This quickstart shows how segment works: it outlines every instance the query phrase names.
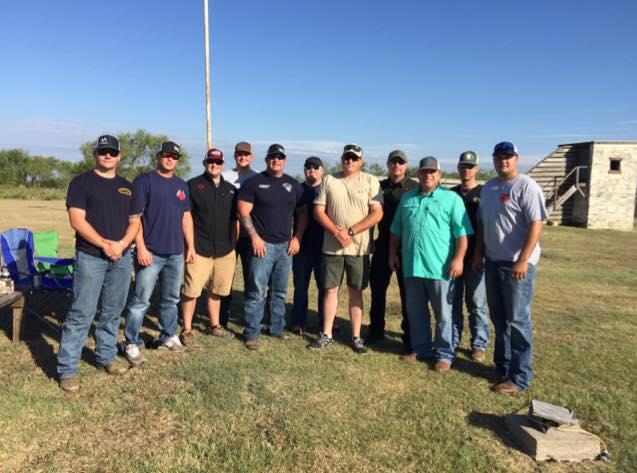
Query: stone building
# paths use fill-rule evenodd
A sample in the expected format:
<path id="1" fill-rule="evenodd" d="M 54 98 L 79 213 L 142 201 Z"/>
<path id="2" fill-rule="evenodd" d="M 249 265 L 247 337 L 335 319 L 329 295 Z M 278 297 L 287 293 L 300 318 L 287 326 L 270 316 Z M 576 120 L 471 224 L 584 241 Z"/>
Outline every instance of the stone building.
<path id="1" fill-rule="evenodd" d="M 567 225 L 598 229 L 633 230 L 635 216 L 635 197 L 637 189 L 637 141 L 594 141 L 559 145 L 555 151 L 528 171 L 527 175 L 535 179 L 544 191 L 550 222 Z"/>

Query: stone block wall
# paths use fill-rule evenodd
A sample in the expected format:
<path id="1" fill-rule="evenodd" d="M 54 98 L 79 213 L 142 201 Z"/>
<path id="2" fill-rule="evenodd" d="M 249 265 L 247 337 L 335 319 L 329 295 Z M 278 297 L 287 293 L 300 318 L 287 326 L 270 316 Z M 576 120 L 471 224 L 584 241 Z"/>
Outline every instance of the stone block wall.
<path id="1" fill-rule="evenodd" d="M 589 190 L 587 228 L 624 230 L 628 231 L 633 230 L 635 210 L 635 194 L 637 187 L 637 142 L 592 142 Z M 611 159 L 620 159 L 620 172 L 611 171 Z"/>

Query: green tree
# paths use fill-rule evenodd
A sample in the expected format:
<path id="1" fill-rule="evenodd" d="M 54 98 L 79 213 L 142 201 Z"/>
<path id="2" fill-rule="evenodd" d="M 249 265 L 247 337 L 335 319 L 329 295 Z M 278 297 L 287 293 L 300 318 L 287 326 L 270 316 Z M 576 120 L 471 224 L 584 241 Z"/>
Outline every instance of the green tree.
<path id="1" fill-rule="evenodd" d="M 154 135 L 144 130 L 140 129 L 133 133 L 127 132 L 118 134 L 121 151 L 121 157 L 118 169 L 118 174 L 130 180 L 142 173 L 153 169 L 156 164 L 155 154 L 161 143 L 170 139 L 163 135 Z M 83 161 L 76 166 L 75 173 L 94 168 L 93 150 L 95 146 L 95 141 L 90 141 L 81 145 L 80 149 L 83 156 Z M 179 165 L 176 170 L 176 174 L 182 177 L 188 176 L 190 169 L 190 157 L 183 147 Z"/>

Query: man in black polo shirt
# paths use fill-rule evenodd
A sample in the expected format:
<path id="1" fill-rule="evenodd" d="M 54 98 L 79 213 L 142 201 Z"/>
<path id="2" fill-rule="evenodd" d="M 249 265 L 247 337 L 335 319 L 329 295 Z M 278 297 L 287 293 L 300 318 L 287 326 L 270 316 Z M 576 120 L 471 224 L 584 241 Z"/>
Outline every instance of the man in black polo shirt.
<path id="1" fill-rule="evenodd" d="M 463 323 L 463 305 L 467 305 L 471 337 L 472 357 L 474 361 L 481 362 L 485 361 L 485 353 L 489 339 L 486 297 L 484 272 L 477 272 L 472 268 L 471 263 L 475 248 L 475 235 L 469 235 L 468 240 L 468 247 L 464 260 L 464 270 L 462 275 L 454 280 L 454 296 L 452 316 L 453 320 L 453 345 L 456 349 L 462 339 Z M 463 200 L 473 228 L 477 228 L 477 215 L 480 202 L 480 194 L 482 186 L 477 183 L 476 176 L 479 170 L 479 159 L 476 153 L 472 151 L 465 151 L 460 155 L 458 166 L 461 184 L 452 188 Z"/>
<path id="2" fill-rule="evenodd" d="M 132 262 L 129 247 L 139 230 L 141 209 L 134 198 L 132 184 L 117 175 L 116 170 L 121 157 L 118 139 L 107 134 L 98 138 L 93 154 L 95 161 L 95 168 L 74 178 L 69 185 L 66 202 L 70 223 L 76 234 L 76 259 L 74 265 L 73 301 L 63 324 L 57 359 L 57 370 L 60 380 L 60 387 L 67 392 L 76 392 L 79 388 L 77 369 L 83 348 L 100 300 L 100 309 L 95 331 L 96 348 L 95 353 L 96 360 L 109 374 L 117 375 L 127 371 L 115 364 L 120 315 L 125 305 L 131 278 Z"/>
<path id="3" fill-rule="evenodd" d="M 231 291 L 236 262 L 235 249 L 239 230 L 236 209 L 237 189 L 222 177 L 224 162 L 222 151 L 214 148 L 208 151 L 204 160 L 205 173 L 188 181 L 191 211 L 194 227 L 195 258 L 193 263 L 186 265 L 184 285 L 182 291 L 182 306 L 183 324 L 182 341 L 186 346 L 193 340 L 192 321 L 197 298 L 201 293 L 204 286 L 208 285 L 208 298 L 207 303 L 210 325 L 204 333 L 220 337 L 233 337 L 232 333 L 225 329 L 220 323 L 220 306 L 221 298 L 228 295 Z"/>
<path id="4" fill-rule="evenodd" d="M 287 161 L 284 147 L 278 144 L 274 144 L 269 147 L 266 157 L 266 171 L 247 180 L 240 189 L 237 207 L 241 222 L 251 239 L 253 254 L 250 263 L 249 276 L 245 286 L 244 314 L 246 325 L 244 332 L 245 346 L 251 350 L 258 350 L 259 346 L 258 342 L 264 310 L 266 287 L 270 289 L 270 335 L 283 339 L 287 338 L 284 332 L 285 322 L 285 300 L 293 255 L 297 254 L 307 223 L 307 210 L 303 200 L 303 189 L 295 179 L 283 172 Z"/>
<path id="5" fill-rule="evenodd" d="M 371 303 L 370 312 L 370 324 L 367 340 L 369 344 L 383 340 L 385 335 L 386 292 L 390 283 L 390 279 L 393 272 L 388 263 L 389 253 L 390 227 L 402 195 L 407 191 L 418 186 L 418 182 L 406 176 L 406 172 L 408 167 L 406 155 L 402 150 L 395 150 L 389 153 L 387 163 L 388 177 L 380 182 L 384 203 L 384 212 L 382 220 L 378 225 L 378 237 L 375 241 L 370 274 Z M 401 267 L 396 272 L 398 282 L 401 304 L 402 321 L 401 323 L 404 354 L 411 354 L 412 350 L 409 329 L 409 323 L 405 305 L 405 291 Z"/>

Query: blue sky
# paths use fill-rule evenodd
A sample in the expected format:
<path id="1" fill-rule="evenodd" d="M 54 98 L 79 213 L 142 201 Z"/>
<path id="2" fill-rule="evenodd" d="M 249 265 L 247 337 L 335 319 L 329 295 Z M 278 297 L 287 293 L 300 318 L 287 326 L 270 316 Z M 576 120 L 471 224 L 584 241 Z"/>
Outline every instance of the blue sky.
<path id="1" fill-rule="evenodd" d="M 633 0 L 524 2 L 459 0 L 451 2 L 351 0 L 311 2 L 295 1 L 210 1 L 213 143 L 230 155 L 235 141 L 248 140 L 255 145 L 256 168 L 261 170 L 266 147 L 276 141 L 288 148 L 290 174 L 299 174 L 304 158 L 312 154 L 334 162 L 344 143 L 355 142 L 364 148 L 368 162 L 384 162 L 387 152 L 398 147 L 406 151 L 412 164 L 425 155 L 438 156 L 446 169 L 452 169 L 460 152 L 471 148 L 482 156 L 485 169 L 492 167 L 489 158 L 494 142 L 509 139 L 517 144 L 525 168 L 549 153 L 560 143 L 596 140 L 637 140 L 637 3 Z M 79 160 L 79 145 L 104 132 L 133 131 L 140 128 L 170 136 L 193 155 L 194 172 L 205 148 L 203 1 L 131 0 L 88 1 L 0 0 L 2 79 L 0 83 L 0 148 L 21 147 L 33 153 Z"/>

